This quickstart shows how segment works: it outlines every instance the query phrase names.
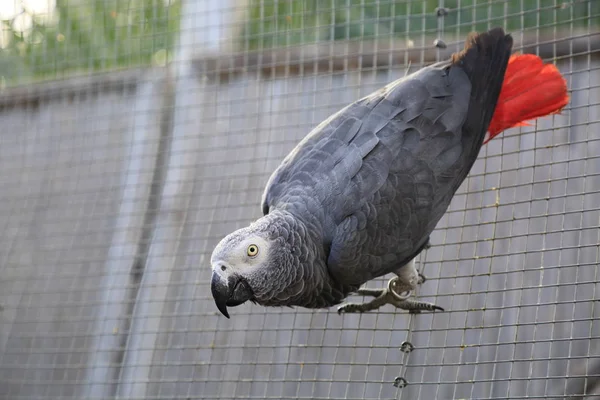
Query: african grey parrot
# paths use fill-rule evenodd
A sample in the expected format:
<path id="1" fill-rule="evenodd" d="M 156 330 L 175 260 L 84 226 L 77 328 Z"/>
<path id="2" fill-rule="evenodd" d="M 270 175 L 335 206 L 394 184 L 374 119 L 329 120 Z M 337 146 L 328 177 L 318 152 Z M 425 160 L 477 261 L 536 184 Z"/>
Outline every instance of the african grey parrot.
<path id="1" fill-rule="evenodd" d="M 402 293 L 413 291 L 423 279 L 416 270 L 414 259 L 428 244 L 429 237 L 474 163 L 484 142 L 503 130 L 527 120 L 559 111 L 568 103 L 566 83 L 556 68 L 531 55 L 511 56 L 512 38 L 498 27 L 485 33 L 468 35 L 464 50 L 447 61 L 434 64 L 396 81 L 340 110 L 315 128 L 283 161 L 269 179 L 262 200 L 263 216 L 249 226 L 233 232 L 220 241 L 212 253 L 211 291 L 217 307 L 228 318 L 228 308 L 249 301 L 266 306 L 300 306 L 310 308 L 324 308 L 339 304 L 351 293 L 376 297 L 371 303 L 343 305 L 338 312 L 364 312 L 388 303 L 412 312 L 443 309 L 433 304 L 412 300 Z M 390 273 L 397 274 L 383 290 L 358 290 L 365 282 Z"/>

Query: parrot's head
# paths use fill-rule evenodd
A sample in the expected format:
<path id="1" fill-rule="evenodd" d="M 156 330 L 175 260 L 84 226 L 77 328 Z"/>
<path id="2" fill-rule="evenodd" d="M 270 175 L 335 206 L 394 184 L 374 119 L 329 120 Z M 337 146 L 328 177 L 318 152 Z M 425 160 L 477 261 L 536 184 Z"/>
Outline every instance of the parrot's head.
<path id="1" fill-rule="evenodd" d="M 211 292 L 217 307 L 224 316 L 230 318 L 226 307 L 234 307 L 249 301 L 263 305 L 285 305 L 297 284 L 296 279 L 301 274 L 291 273 L 296 258 L 288 240 L 274 231 L 277 221 L 269 221 L 264 217 L 251 225 L 236 231 L 223 238 L 214 249 L 211 258 L 212 277 L 211 282 Z"/>
<path id="2" fill-rule="evenodd" d="M 269 241 L 259 232 L 254 232 L 246 228 L 234 232 L 221 240 L 214 250 L 211 257 L 212 276 L 211 281 L 211 291 L 217 307 L 224 316 L 229 318 L 227 308 L 243 304 L 249 300 L 254 300 L 254 292 L 250 282 L 256 279 L 255 275 L 263 266 L 268 257 Z"/>

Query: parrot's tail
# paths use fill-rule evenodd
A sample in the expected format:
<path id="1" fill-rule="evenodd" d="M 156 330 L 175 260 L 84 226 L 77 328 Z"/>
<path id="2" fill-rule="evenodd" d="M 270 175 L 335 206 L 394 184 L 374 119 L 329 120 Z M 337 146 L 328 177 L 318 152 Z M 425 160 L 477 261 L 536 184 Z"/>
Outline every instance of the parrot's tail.
<path id="1" fill-rule="evenodd" d="M 452 65 L 462 69 L 466 74 L 471 84 L 471 92 L 467 115 L 462 129 L 463 143 L 468 143 L 471 148 L 465 150 L 474 154 L 473 161 L 480 149 L 499 100 L 509 60 L 511 56 L 513 41 L 512 37 L 504 32 L 502 28 L 494 28 L 487 32 L 479 33 L 470 33 L 465 42 L 464 50 L 452 56 Z"/>
<path id="2" fill-rule="evenodd" d="M 554 64 L 545 64 L 538 56 L 530 54 L 515 54 L 510 57 L 506 71 L 501 91 L 493 117 L 490 123 L 484 143 L 490 140 L 504 130 L 512 127 L 527 125 L 525 121 L 560 112 L 569 102 L 566 80 L 562 76 Z"/>

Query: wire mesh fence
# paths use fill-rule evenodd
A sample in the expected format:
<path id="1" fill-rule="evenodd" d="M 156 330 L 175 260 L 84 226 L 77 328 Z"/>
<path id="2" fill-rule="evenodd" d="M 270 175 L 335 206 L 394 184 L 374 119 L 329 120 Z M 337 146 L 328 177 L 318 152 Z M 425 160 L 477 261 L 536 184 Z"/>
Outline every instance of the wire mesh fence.
<path id="1" fill-rule="evenodd" d="M 289 399 L 442 399 L 597 398 L 600 355 L 597 297 L 600 236 L 600 3 L 593 1 L 375 1 L 247 0 L 31 1 L 9 1 L 0 6 L 3 29 L 0 52 L 0 188 L 0 399 Z M 210 293 L 210 254 L 219 239 L 260 216 L 260 196 L 270 174 L 299 140 L 330 114 L 391 81 L 455 52 L 467 32 L 501 25 L 515 37 L 515 50 L 534 53 L 557 65 L 567 80 L 572 101 L 562 114 L 540 119 L 531 126 L 512 129 L 487 144 L 431 238 L 432 247 L 419 256 L 418 267 L 429 278 L 416 295 L 446 308 L 444 313 L 410 315 L 388 306 L 372 313 L 339 316 L 334 310 L 279 309 L 247 304 L 231 309 L 231 321 L 219 315 Z M 388 276 L 368 283 L 369 287 L 381 287 Z"/>

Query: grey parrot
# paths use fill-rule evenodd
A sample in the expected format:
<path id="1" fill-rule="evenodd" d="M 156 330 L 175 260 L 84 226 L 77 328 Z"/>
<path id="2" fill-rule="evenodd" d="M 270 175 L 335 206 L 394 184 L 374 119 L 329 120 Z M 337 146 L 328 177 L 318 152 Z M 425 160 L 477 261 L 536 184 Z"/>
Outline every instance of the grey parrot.
<path id="1" fill-rule="evenodd" d="M 323 308 L 339 305 L 351 294 L 375 297 L 372 301 L 362 304 L 351 303 L 340 306 L 338 312 L 365 312 L 389 304 L 413 312 L 444 309 L 436 305 L 411 299 L 409 295 L 425 278 L 416 271 L 414 258 L 428 245 L 430 235 L 446 211 L 455 193 L 471 169 L 484 142 L 508 127 L 520 125 L 523 121 L 559 111 L 568 101 L 565 81 L 553 65 L 543 64 L 539 58 L 511 58 L 512 38 L 499 27 L 484 33 L 469 35 L 462 51 L 453 55 L 450 60 L 433 64 L 394 82 L 340 110 L 312 130 L 282 162 L 269 179 L 262 198 L 262 217 L 251 224 L 228 235 L 215 247 L 211 259 L 212 272 L 211 289 L 216 306 L 229 319 L 228 308 L 250 301 L 265 306 L 297 306 L 309 308 Z M 545 88 L 533 88 L 533 83 L 548 66 L 553 71 L 541 80 L 556 84 L 545 98 L 532 102 Z M 390 273 L 396 274 L 383 290 L 359 289 L 364 283 Z M 509 81 L 507 70 L 510 58 L 514 67 Z M 509 94 L 499 101 L 501 91 Z"/>

